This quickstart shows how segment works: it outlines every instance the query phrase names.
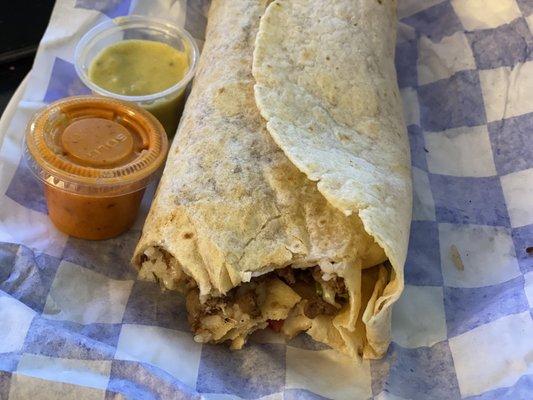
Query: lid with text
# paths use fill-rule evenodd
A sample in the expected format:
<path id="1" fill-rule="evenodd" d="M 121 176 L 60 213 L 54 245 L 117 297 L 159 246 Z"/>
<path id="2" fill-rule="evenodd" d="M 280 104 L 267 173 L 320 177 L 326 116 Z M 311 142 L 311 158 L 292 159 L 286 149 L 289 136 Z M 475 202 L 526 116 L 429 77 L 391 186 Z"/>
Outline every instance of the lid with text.
<path id="1" fill-rule="evenodd" d="M 152 176 L 164 162 L 168 147 L 167 137 L 164 128 L 150 113 L 133 104 L 98 96 L 80 96 L 66 98 L 51 104 L 34 116 L 27 129 L 25 155 L 28 166 L 40 180 L 59 189 L 82 194 L 109 194 L 127 193 L 144 188 Z"/>

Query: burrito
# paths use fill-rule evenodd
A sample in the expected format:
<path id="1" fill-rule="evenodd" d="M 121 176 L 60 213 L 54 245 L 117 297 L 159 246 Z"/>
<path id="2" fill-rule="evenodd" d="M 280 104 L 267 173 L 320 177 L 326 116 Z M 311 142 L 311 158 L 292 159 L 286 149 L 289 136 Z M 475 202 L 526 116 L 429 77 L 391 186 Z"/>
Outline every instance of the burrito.
<path id="1" fill-rule="evenodd" d="M 254 331 L 270 328 L 290 338 L 304 331 L 314 339 L 355 358 L 378 358 L 386 352 L 391 336 L 391 307 L 401 294 L 412 206 L 409 147 L 393 63 L 396 25 L 396 6 L 394 0 L 213 0 L 209 11 L 206 38 L 196 77 L 154 199 L 133 258 L 141 279 L 159 282 L 164 288 L 184 292 L 190 325 L 196 342 L 228 343 L 232 349 L 240 349 Z"/>

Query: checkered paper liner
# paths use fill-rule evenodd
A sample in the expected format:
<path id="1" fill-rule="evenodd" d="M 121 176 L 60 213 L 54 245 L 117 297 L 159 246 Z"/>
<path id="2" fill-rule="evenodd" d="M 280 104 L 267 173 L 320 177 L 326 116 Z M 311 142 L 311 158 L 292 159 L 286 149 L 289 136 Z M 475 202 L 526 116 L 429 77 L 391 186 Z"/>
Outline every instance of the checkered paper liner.
<path id="1" fill-rule="evenodd" d="M 406 267 L 406 288 L 393 313 L 393 341 L 385 359 L 356 364 L 302 334 L 287 344 L 268 332 L 258 335 L 242 351 L 232 352 L 227 347 L 196 344 L 188 330 L 183 298 L 172 292 L 162 293 L 154 283 L 138 281 L 129 261 L 153 192 L 152 186 L 143 201 L 141 216 L 132 230 L 118 238 L 100 242 L 83 241 L 62 235 L 49 222 L 42 190 L 21 161 L 22 136 L 29 117 L 44 104 L 69 95 L 89 93 L 75 75 L 72 50 L 85 30 L 106 19 L 133 13 L 165 17 L 185 27 L 202 44 L 208 1 L 58 0 L 30 75 L 14 97 L 0 124 L 0 399 L 120 399 L 327 399 L 533 399 L 533 258 L 525 249 L 533 244 L 533 4 L 531 0 L 399 0 L 399 28 L 396 62 L 411 146 L 415 200 L 409 252 Z"/>

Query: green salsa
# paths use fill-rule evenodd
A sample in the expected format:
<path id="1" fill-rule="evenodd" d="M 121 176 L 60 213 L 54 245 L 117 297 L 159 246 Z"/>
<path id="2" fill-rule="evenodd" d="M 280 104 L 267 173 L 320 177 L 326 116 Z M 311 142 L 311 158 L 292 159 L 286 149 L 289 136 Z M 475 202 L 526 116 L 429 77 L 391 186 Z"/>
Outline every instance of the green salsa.
<path id="1" fill-rule="evenodd" d="M 167 44 L 155 41 L 134 39 L 121 41 L 104 48 L 94 59 L 89 67 L 89 79 L 98 86 L 112 93 L 129 96 L 139 96 L 155 94 L 170 88 L 181 80 L 189 70 L 189 61 L 187 53 L 179 50 Z M 183 98 L 184 88 L 178 92 L 150 102 L 144 102 L 138 103 L 157 117 L 171 137 L 174 133 L 177 127 L 180 112 L 183 106 Z"/>
<path id="2" fill-rule="evenodd" d="M 174 48 L 167 44 L 148 40 L 124 40 L 111 45 L 103 49 L 94 59 L 89 68 L 89 78 L 97 85 L 111 92 L 123 95 L 134 96 L 139 96 L 157 93 L 167 89 L 181 80 L 187 72 L 189 67 L 187 54 Z"/>

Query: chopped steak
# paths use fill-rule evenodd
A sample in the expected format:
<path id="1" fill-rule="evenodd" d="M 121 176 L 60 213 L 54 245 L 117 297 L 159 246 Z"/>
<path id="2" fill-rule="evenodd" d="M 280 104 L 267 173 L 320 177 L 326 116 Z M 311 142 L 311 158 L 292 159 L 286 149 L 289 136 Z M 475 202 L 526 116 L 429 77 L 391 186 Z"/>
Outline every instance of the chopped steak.
<path id="1" fill-rule="evenodd" d="M 243 313 L 247 314 L 253 317 L 258 317 L 261 313 L 257 303 L 257 297 L 254 290 L 240 287 L 235 297 L 236 299 L 236 303 L 239 307 Z"/>
<path id="2" fill-rule="evenodd" d="M 338 310 L 336 307 L 326 302 L 317 296 L 316 298 L 307 301 L 304 307 L 304 315 L 311 319 L 315 318 L 319 315 L 334 315 Z"/>
<path id="3" fill-rule="evenodd" d="M 275 271 L 278 276 L 283 279 L 286 283 L 290 285 L 295 283 L 296 281 L 294 273 L 292 268 L 290 267 L 286 267 L 284 268 L 278 269 Z"/>

